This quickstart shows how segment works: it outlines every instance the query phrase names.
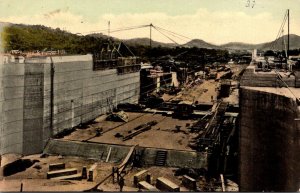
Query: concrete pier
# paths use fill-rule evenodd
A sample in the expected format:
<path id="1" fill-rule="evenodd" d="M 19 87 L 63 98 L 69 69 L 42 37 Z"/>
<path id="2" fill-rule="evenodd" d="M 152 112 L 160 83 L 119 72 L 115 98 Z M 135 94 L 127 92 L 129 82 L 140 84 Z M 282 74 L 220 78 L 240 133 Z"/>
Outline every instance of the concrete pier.
<path id="1" fill-rule="evenodd" d="M 297 104 L 297 96 L 300 97 L 300 89 L 294 86 L 295 81 L 286 84 L 290 85 L 289 89 L 282 87 L 278 83 L 275 75 L 271 72 L 264 73 L 260 72 L 260 82 L 255 77 L 252 81 L 248 78 L 254 76 L 250 67 L 248 74 L 246 69 L 246 78 L 242 77 L 240 92 L 240 152 L 239 181 L 240 191 L 297 191 L 299 187 L 300 158 L 298 154 L 300 147 L 299 139 L 300 127 L 298 119 L 300 117 L 299 104 Z"/>

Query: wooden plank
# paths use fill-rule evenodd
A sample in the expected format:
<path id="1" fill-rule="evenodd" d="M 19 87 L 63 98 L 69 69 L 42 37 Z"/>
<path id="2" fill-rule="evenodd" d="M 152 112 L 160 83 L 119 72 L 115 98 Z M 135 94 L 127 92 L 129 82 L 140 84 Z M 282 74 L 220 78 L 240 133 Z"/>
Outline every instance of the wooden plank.
<path id="1" fill-rule="evenodd" d="M 123 141 L 125 141 L 132 138 L 133 137 L 141 133 L 151 129 L 151 126 L 148 125 L 146 126 L 145 127 L 133 132 L 134 133 L 132 133 L 128 135 L 123 137 Z"/>
<path id="2" fill-rule="evenodd" d="M 141 125 L 134 129 L 138 129 L 132 133 L 128 135 L 123 137 L 123 141 L 130 139 L 135 136 L 143 132 L 151 129 L 151 127 L 157 124 L 157 121 L 151 121 L 149 122 Z"/>
<path id="3" fill-rule="evenodd" d="M 133 180 L 135 185 L 137 186 L 137 184 L 141 181 L 146 181 L 146 179 L 148 172 L 147 170 L 143 170 L 139 172 L 134 175 L 134 180 Z"/>
<path id="4" fill-rule="evenodd" d="M 224 180 L 223 174 L 220 174 L 222 186 L 222 191 L 225 192 L 226 190 Z"/>
<path id="5" fill-rule="evenodd" d="M 53 178 L 50 179 L 57 180 L 78 180 L 82 179 L 82 175 L 80 174 L 72 174 L 74 175 L 61 176 Z"/>
<path id="6" fill-rule="evenodd" d="M 47 179 L 51 178 L 56 177 L 62 176 L 75 174 L 77 173 L 77 169 L 75 168 L 67 168 L 69 169 L 57 170 L 49 172 L 47 172 Z"/>
<path id="7" fill-rule="evenodd" d="M 53 171 L 58 170 L 65 169 L 65 163 L 52 163 L 54 164 L 49 164 L 49 171 Z"/>
<path id="8" fill-rule="evenodd" d="M 161 191 L 147 182 L 146 181 L 142 181 L 138 183 L 138 187 L 141 189 L 144 189 L 148 191 L 154 192 L 158 192 Z"/>
<path id="9" fill-rule="evenodd" d="M 112 148 L 110 146 L 109 150 L 106 160 L 107 163 L 110 157 L 111 151 Z"/>
<path id="10" fill-rule="evenodd" d="M 132 146 L 129 151 L 127 155 L 123 161 L 118 167 L 119 173 L 121 173 L 124 169 L 126 167 L 127 163 L 131 157 L 133 153 L 136 146 L 137 145 L 133 146 Z"/>

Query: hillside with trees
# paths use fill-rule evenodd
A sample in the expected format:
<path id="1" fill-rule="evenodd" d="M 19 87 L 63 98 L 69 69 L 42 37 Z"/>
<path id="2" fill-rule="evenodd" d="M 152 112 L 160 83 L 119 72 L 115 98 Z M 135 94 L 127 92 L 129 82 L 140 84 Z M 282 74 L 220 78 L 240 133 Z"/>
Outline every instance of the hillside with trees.
<path id="1" fill-rule="evenodd" d="M 19 24 L 7 25 L 9 26 L 4 27 L 2 34 L 4 41 L 4 47 L 5 51 L 15 50 L 28 51 L 41 50 L 39 51 L 60 50 L 65 50 L 69 54 L 81 54 L 94 52 L 95 50 L 99 50 L 103 43 L 104 39 L 92 36 L 82 36 L 64 31 L 58 28 L 54 29 L 40 25 L 31 25 L 33 26 Z"/>
<path id="2" fill-rule="evenodd" d="M 99 52 L 104 44 L 108 42 L 108 37 L 103 35 L 95 34 L 86 35 L 84 36 L 80 34 L 73 34 L 62 30 L 58 28 L 54 29 L 40 25 L 9 24 L 5 26 L 2 35 L 4 38 L 4 45 L 5 51 L 15 50 L 26 51 L 33 51 L 37 50 L 42 51 L 59 50 L 63 50 L 68 54 L 83 54 Z M 168 55 L 175 56 L 179 55 L 187 57 L 191 59 L 200 61 L 206 61 L 210 60 L 211 56 L 215 56 L 218 60 L 225 61 L 228 59 L 228 53 L 226 50 L 201 48 L 197 47 L 169 46 L 163 46 L 164 44 L 157 45 L 150 48 L 149 45 L 139 44 L 135 41 L 131 40 L 128 44 L 125 39 L 125 43 L 135 55 L 140 56 L 148 60 L 149 59 Z M 110 41 L 118 42 L 123 41 L 110 36 Z"/>

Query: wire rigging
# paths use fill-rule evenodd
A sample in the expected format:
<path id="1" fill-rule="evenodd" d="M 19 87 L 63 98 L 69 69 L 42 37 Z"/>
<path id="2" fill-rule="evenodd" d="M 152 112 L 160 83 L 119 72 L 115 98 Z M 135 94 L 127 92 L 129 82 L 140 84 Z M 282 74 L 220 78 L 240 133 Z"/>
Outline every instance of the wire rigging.
<path id="1" fill-rule="evenodd" d="M 173 42 L 177 45 L 180 45 L 178 43 L 168 36 L 166 35 L 154 26 L 151 26 L 164 36 Z"/>
<path id="2" fill-rule="evenodd" d="M 136 26 L 132 26 L 126 27 L 116 28 L 112 30 L 110 30 L 110 33 L 113 32 L 123 31 L 132 29 L 136 29 L 145 27 L 149 27 L 149 25 L 140 25 Z M 108 29 L 101 29 L 103 30 L 99 30 L 91 31 L 83 32 L 83 34 L 87 34 L 101 32 L 107 32 Z"/>
<path id="3" fill-rule="evenodd" d="M 288 17 L 288 11 L 286 11 L 284 18 L 279 30 L 275 39 L 276 40 L 272 42 L 271 46 L 271 50 L 274 50 L 275 48 L 278 44 L 278 40 L 282 35 L 284 31 L 283 30 L 285 26 L 286 21 Z"/>
<path id="4" fill-rule="evenodd" d="M 162 35 L 172 42 L 176 44 L 176 45 L 180 45 L 176 40 L 175 42 L 174 38 L 178 40 L 185 41 L 189 41 L 193 39 L 186 36 L 180 34 L 163 28 L 155 25 L 155 26 L 151 24 L 146 24 L 148 25 L 129 26 L 129 27 L 116 28 L 112 30 L 110 30 L 110 33 L 114 33 L 119 32 L 131 30 L 144 28 L 149 27 L 151 28 L 152 27 Z M 100 32 L 105 32 L 109 29 L 104 29 L 102 30 L 98 30 L 86 32 L 83 32 L 83 34 L 88 34 Z M 171 35 L 172 37 L 172 38 L 170 37 Z"/>
<path id="5" fill-rule="evenodd" d="M 170 33 L 176 35 L 180 37 L 182 37 L 189 40 L 191 40 L 193 39 L 186 36 L 173 32 L 169 30 L 167 30 L 163 28 L 156 26 L 157 28 Z"/>

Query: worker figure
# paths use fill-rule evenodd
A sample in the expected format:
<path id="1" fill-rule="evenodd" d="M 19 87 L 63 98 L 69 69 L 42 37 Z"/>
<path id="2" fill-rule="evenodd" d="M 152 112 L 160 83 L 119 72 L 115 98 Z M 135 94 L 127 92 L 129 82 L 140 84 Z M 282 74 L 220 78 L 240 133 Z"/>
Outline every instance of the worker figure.
<path id="1" fill-rule="evenodd" d="M 123 176 L 121 176 L 119 181 L 120 191 L 121 192 L 122 192 L 124 184 L 124 180 Z"/>
<path id="2" fill-rule="evenodd" d="M 115 180 L 115 167 L 112 167 L 112 181 L 114 184 Z"/>
<path id="3" fill-rule="evenodd" d="M 142 192 L 142 190 L 141 186 L 138 186 L 138 191 L 136 192 Z"/>
<path id="4" fill-rule="evenodd" d="M 102 130 L 102 128 L 98 128 L 97 127 L 95 136 L 97 137 L 101 136 L 103 128 Z"/>

